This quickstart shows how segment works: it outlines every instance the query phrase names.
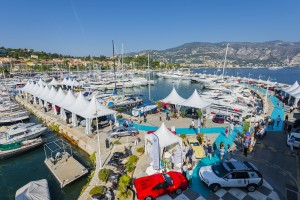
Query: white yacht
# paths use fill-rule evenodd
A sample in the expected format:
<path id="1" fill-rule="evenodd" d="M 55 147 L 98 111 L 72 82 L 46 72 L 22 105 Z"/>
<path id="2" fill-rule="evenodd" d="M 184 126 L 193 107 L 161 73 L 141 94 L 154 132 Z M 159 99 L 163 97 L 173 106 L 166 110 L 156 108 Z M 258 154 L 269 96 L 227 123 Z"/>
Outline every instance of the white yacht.
<path id="1" fill-rule="evenodd" d="M 0 124 L 12 123 L 24 120 L 29 119 L 29 112 L 27 111 L 16 111 L 18 112 L 13 112 L 7 113 L 4 115 L 0 116 Z"/>
<path id="2" fill-rule="evenodd" d="M 5 131 L 0 133 L 0 144 L 9 144 L 17 142 L 20 142 L 24 140 L 32 139 L 38 137 L 43 134 L 46 130 L 47 128 L 42 125 L 43 124 L 40 124 L 32 126 L 25 128 L 27 127 L 22 127 L 10 128 Z"/>

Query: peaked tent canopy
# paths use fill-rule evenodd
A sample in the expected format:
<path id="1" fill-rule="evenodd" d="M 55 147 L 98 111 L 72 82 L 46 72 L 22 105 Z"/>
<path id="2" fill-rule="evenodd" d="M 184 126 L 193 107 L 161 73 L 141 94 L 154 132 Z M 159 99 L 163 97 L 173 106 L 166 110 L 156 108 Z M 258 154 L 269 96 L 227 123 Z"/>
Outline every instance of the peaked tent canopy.
<path id="1" fill-rule="evenodd" d="M 205 101 L 201 98 L 196 89 L 195 89 L 194 93 L 185 101 L 179 104 L 179 105 L 188 107 L 202 109 L 207 107 L 211 105 L 211 103 Z"/>
<path id="2" fill-rule="evenodd" d="M 299 93 L 300 93 L 300 86 L 297 87 L 297 88 L 293 90 L 288 92 L 289 95 L 294 96 Z"/>
<path id="3" fill-rule="evenodd" d="M 40 78 L 38 82 L 37 81 L 38 84 L 43 86 L 47 85 L 45 81 L 44 81 Z"/>
<path id="4" fill-rule="evenodd" d="M 182 98 L 177 92 L 175 88 L 174 86 L 170 94 L 165 98 L 161 100 L 162 102 L 167 103 L 178 105 L 179 104 L 186 100 L 187 99 Z"/>
<path id="5" fill-rule="evenodd" d="M 42 179 L 42 180 L 30 182 L 16 191 L 15 200 L 50 200 L 50 195 L 47 181 L 46 179 Z"/>
<path id="6" fill-rule="evenodd" d="M 52 86 L 56 86 L 59 85 L 59 82 L 57 81 L 56 80 L 54 77 L 48 85 Z"/>
<path id="7" fill-rule="evenodd" d="M 43 100 L 45 100 L 45 98 L 43 97 L 45 97 L 49 94 L 50 90 L 48 86 L 44 86 L 46 87 L 43 87 L 43 91 L 36 97 L 38 97 Z"/>
<path id="8" fill-rule="evenodd" d="M 70 89 L 64 99 L 60 102 L 57 103 L 58 106 L 64 108 L 66 108 L 71 105 L 75 102 L 76 98 L 72 92 L 71 91 Z"/>
<path id="9" fill-rule="evenodd" d="M 93 95 L 91 100 L 88 105 L 83 111 L 82 109 L 78 115 L 82 116 L 83 118 L 90 119 L 103 116 L 114 114 L 116 113 L 116 111 L 109 109 L 99 103 L 95 96 L 96 95 Z"/>
<path id="10" fill-rule="evenodd" d="M 162 149 L 168 146 L 173 145 L 177 143 L 182 147 L 182 139 L 178 136 L 173 133 L 166 127 L 164 123 L 162 123 L 159 129 L 153 133 L 152 134 L 154 134 L 158 137 L 159 141 L 159 145 L 160 149 Z M 150 141 L 151 143 L 153 139 L 153 138 L 151 134 L 145 135 L 145 139 Z"/>
<path id="11" fill-rule="evenodd" d="M 283 88 L 282 90 L 287 93 L 294 90 L 298 87 L 299 87 L 299 85 L 297 81 L 294 81 L 296 82 L 292 85 L 286 88 Z"/>
<path id="12" fill-rule="evenodd" d="M 51 102 L 52 104 L 56 104 L 55 105 L 62 101 L 63 101 L 63 100 L 66 96 L 66 95 L 60 87 L 55 97 L 53 97 L 52 101 L 48 101 Z"/>
<path id="13" fill-rule="evenodd" d="M 44 101 L 45 100 L 48 102 L 52 103 L 53 100 L 57 93 L 57 90 L 52 86 L 50 90 L 50 91 L 47 96 L 44 97 Z"/>
<path id="14" fill-rule="evenodd" d="M 68 106 L 62 107 L 70 111 L 79 115 L 80 115 L 81 111 L 84 111 L 87 107 L 89 103 L 82 94 L 82 92 L 80 92 L 76 99 L 73 103 Z"/>

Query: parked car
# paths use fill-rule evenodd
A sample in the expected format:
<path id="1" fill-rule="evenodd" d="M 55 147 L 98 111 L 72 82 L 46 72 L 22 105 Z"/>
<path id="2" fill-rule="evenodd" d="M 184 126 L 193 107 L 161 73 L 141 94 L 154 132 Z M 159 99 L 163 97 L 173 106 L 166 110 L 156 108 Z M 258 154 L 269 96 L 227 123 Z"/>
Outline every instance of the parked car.
<path id="1" fill-rule="evenodd" d="M 213 117 L 212 121 L 216 123 L 224 123 L 225 121 L 225 115 L 221 114 L 222 113 L 218 113 Z"/>
<path id="2" fill-rule="evenodd" d="M 170 171 L 166 173 L 164 173 L 156 174 L 139 178 L 135 179 L 134 181 L 134 185 L 136 189 L 137 198 L 140 200 L 151 200 L 165 194 L 176 193 L 177 195 L 181 194 L 183 190 L 185 190 L 188 186 L 188 182 L 184 175 L 183 174 L 179 172 Z"/>
<path id="3" fill-rule="evenodd" d="M 138 130 L 132 127 L 128 127 L 120 126 L 119 127 L 115 127 L 114 129 L 107 132 L 107 133 L 109 137 L 118 138 L 124 136 L 131 136 L 129 135 L 133 136 L 139 133 Z"/>
<path id="4" fill-rule="evenodd" d="M 233 161 L 229 162 L 222 162 L 219 164 L 208 166 L 204 166 L 200 168 L 199 172 L 199 176 L 202 182 L 203 182 L 214 192 L 215 192 L 222 187 L 246 187 L 247 191 L 251 192 L 255 191 L 257 187 L 261 186 L 263 182 L 263 177 L 256 167 L 252 163 L 248 162 Z"/>
<path id="5" fill-rule="evenodd" d="M 287 135 L 287 145 L 290 145 L 290 139 L 292 136 L 296 139 L 295 140 L 293 144 L 293 146 L 299 148 L 300 146 L 300 133 L 292 132 L 291 133 Z"/>
<path id="6" fill-rule="evenodd" d="M 196 159 L 200 159 L 206 156 L 205 155 L 205 154 L 203 146 L 201 146 L 199 142 L 194 138 L 191 138 L 187 139 L 188 144 L 192 147 L 193 151 L 195 151 L 195 155 Z"/>
<path id="7" fill-rule="evenodd" d="M 111 119 L 113 125 L 114 123 L 114 118 L 109 116 L 101 116 L 103 117 L 99 117 L 98 120 L 98 126 L 100 130 L 102 128 L 110 125 L 109 122 Z"/>

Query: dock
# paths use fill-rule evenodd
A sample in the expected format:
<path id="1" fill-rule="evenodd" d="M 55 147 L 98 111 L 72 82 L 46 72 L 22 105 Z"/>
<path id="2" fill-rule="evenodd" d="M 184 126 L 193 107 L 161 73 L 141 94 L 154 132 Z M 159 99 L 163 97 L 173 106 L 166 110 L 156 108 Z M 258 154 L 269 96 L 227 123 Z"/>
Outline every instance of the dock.
<path id="1" fill-rule="evenodd" d="M 51 142 L 44 145 L 44 147 L 46 158 L 44 162 L 48 168 L 54 176 L 59 183 L 61 188 L 65 187 L 68 184 L 78 179 L 88 173 L 88 170 L 79 162 L 70 153 L 66 151 L 66 147 L 71 146 L 61 140 L 57 140 Z M 59 148 L 54 149 L 49 146 L 53 145 L 51 146 L 56 146 Z M 47 154 L 47 150 L 51 152 L 51 155 Z M 62 147 L 59 145 L 62 144 Z M 54 154 L 55 152 L 55 156 L 53 156 Z"/>

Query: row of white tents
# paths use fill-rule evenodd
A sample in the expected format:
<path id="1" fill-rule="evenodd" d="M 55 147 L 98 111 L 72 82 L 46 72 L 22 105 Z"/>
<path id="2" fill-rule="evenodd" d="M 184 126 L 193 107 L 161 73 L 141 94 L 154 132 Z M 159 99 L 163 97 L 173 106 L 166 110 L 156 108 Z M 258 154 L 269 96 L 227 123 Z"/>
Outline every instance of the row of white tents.
<path id="1" fill-rule="evenodd" d="M 80 83 L 74 79 L 68 78 L 64 78 L 63 81 L 59 82 L 54 78 L 50 81 L 52 82 L 47 83 L 41 79 L 40 79 L 36 82 L 40 85 L 47 86 L 45 85 L 52 86 L 57 86 L 62 85 L 60 86 L 64 85 L 66 86 L 75 87 L 80 86 Z"/>
<path id="2" fill-rule="evenodd" d="M 296 80 L 295 83 L 293 85 L 283 88 L 282 89 L 282 94 L 289 97 L 288 101 L 290 104 L 290 101 L 293 97 L 294 99 L 294 104 L 296 107 L 300 99 L 300 86 Z"/>
<path id="3" fill-rule="evenodd" d="M 162 102 L 167 103 L 173 104 L 177 106 L 183 106 L 187 107 L 200 109 L 202 110 L 206 108 L 209 108 L 210 110 L 211 103 L 205 101 L 201 98 L 196 89 L 195 90 L 191 96 L 187 99 L 182 98 L 177 92 L 175 88 L 176 87 L 174 87 L 170 94 L 165 98 L 161 100 Z"/>
<path id="4" fill-rule="evenodd" d="M 62 119 L 66 119 L 66 110 L 72 113 L 72 124 L 74 127 L 77 126 L 77 115 L 82 117 L 86 119 L 86 127 L 85 134 L 91 134 L 91 128 L 92 120 L 101 116 L 114 115 L 116 119 L 116 111 L 111 110 L 104 106 L 99 103 L 95 96 L 92 96 L 90 101 L 86 100 L 80 91 L 77 97 L 73 94 L 71 90 L 67 91 L 67 95 L 60 87 L 57 91 L 53 85 L 50 89 L 48 85 L 44 86 L 38 83 L 28 82 L 22 89 L 23 95 L 24 93 L 26 98 L 28 101 L 28 95 L 32 95 L 34 104 L 37 104 L 37 100 L 39 100 L 39 104 L 48 109 L 48 104 L 52 104 L 52 109 L 55 115 L 57 115 L 56 106 L 60 107 L 60 115 Z"/>

